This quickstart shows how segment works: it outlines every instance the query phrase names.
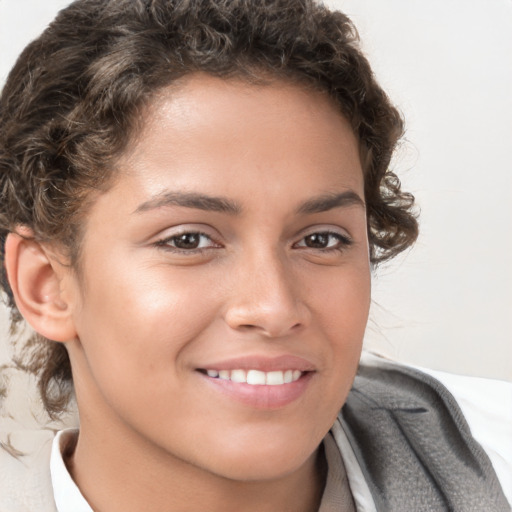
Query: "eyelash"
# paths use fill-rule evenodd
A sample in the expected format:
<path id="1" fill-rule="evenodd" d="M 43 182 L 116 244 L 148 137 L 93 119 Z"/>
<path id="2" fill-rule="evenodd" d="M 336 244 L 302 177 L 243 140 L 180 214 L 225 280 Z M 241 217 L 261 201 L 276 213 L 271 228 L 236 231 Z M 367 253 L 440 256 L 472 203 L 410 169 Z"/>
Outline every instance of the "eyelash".
<path id="1" fill-rule="evenodd" d="M 209 250 L 221 247 L 208 234 L 198 231 L 185 231 L 157 241 L 155 245 L 169 251 L 181 254 L 195 254 L 202 253 Z M 353 240 L 347 236 L 334 231 L 325 230 L 327 231 L 318 231 L 310 233 L 301 238 L 301 240 L 292 246 L 307 249 L 318 250 L 324 253 L 336 251 L 341 252 L 353 244 Z M 205 247 L 198 247 L 187 249 L 174 246 L 170 244 L 175 242 L 181 237 L 189 236 L 191 235 L 200 236 L 199 244 L 201 244 L 201 239 L 207 238 L 212 245 Z M 305 245 L 300 245 L 308 238 L 315 236 L 326 236 L 337 240 L 337 244 L 333 247 L 312 247 Z"/>
<path id="2" fill-rule="evenodd" d="M 353 240 L 348 236 L 334 231 L 327 230 L 323 231 L 317 231 L 307 234 L 297 243 L 293 246 L 298 246 L 307 249 L 319 250 L 325 253 L 335 251 L 342 252 L 353 244 Z M 333 247 L 317 248 L 304 245 L 299 245 L 299 243 L 304 242 L 308 238 L 314 236 L 325 236 L 330 237 L 336 239 L 338 243 Z"/>
<path id="3" fill-rule="evenodd" d="M 181 254 L 194 254 L 201 253 L 207 250 L 220 247 L 220 245 L 216 244 L 212 239 L 210 235 L 199 231 L 184 231 L 184 232 L 172 235 L 156 242 L 156 246 L 172 252 L 175 252 Z M 205 238 L 209 240 L 212 245 L 205 247 L 198 247 L 189 249 L 181 248 L 171 245 L 172 242 L 176 243 L 177 240 L 181 237 L 189 236 L 190 235 L 195 235 L 200 237 L 200 241 Z"/>

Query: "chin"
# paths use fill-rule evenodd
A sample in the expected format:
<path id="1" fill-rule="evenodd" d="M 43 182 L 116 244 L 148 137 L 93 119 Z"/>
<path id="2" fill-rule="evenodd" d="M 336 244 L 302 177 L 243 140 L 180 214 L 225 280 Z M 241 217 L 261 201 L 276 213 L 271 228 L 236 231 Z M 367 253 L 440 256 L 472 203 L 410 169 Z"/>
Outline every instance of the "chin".
<path id="1" fill-rule="evenodd" d="M 307 449 L 299 443 L 277 443 L 273 442 L 267 443 L 256 441 L 245 447 L 241 446 L 226 446 L 223 456 L 217 457 L 215 463 L 210 466 L 215 468 L 213 472 L 231 480 L 242 481 L 257 481 L 278 480 L 296 472 L 315 457 L 319 445 L 312 446 Z"/>

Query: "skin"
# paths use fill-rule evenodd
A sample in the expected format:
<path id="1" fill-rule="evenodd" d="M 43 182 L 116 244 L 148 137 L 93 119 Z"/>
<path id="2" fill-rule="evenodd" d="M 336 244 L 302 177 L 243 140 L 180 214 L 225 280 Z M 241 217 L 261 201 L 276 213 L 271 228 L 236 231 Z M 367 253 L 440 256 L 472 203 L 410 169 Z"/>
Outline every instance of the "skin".
<path id="1" fill-rule="evenodd" d="M 145 128 L 118 165 L 118 176 L 112 188 L 97 199 L 88 214 L 83 244 L 80 276 L 63 266 L 59 271 L 59 296 L 70 316 L 73 332 L 67 342 L 82 425 L 77 447 L 67 466 L 94 510 L 264 511 L 317 510 L 324 484 L 317 449 L 346 398 L 356 372 L 370 303 L 370 272 L 362 174 L 357 141 L 348 123 L 324 94 L 279 82 L 261 86 L 197 75 L 189 78 L 183 86 L 163 91 L 148 112 Z M 235 357 L 272 358 L 283 355 L 300 357 L 309 363 L 308 383 L 298 397 L 282 406 L 271 407 L 248 405 L 222 392 L 199 371 Z M 230 205 L 229 211 L 211 211 L 211 204 L 175 204 L 186 193 L 221 198 Z M 178 234 L 203 233 L 197 249 L 177 247 Z M 345 201 L 325 201 L 326 197 L 349 193 Z"/>

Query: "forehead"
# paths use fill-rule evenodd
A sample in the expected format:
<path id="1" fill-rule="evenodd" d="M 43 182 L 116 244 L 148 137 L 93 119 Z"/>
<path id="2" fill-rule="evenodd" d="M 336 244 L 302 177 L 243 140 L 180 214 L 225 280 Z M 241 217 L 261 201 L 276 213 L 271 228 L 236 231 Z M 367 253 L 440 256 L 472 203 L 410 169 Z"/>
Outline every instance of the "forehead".
<path id="1" fill-rule="evenodd" d="M 121 159 L 119 168 L 129 174 L 158 169 L 174 174 L 176 187 L 180 186 L 177 169 L 186 160 L 188 172 L 182 174 L 188 181 L 206 167 L 218 178 L 230 175 L 238 181 L 250 178 L 250 169 L 258 168 L 259 177 L 273 178 L 276 183 L 278 175 L 284 172 L 293 173 L 296 178 L 319 178 L 320 169 L 328 169 L 341 179 L 352 181 L 347 186 L 359 186 L 362 179 L 358 141 L 349 123 L 329 95 L 295 84 L 279 81 L 255 85 L 239 79 L 222 79 L 203 74 L 189 76 L 178 85 L 162 90 L 145 113 L 143 127 L 134 143 Z"/>

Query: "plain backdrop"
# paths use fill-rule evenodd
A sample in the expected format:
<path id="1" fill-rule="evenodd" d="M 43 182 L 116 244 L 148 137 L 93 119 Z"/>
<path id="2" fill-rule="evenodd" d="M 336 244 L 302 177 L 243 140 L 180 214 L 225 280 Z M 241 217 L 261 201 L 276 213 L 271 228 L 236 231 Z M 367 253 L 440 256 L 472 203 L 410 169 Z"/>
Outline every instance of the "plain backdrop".
<path id="1" fill-rule="evenodd" d="M 421 211 L 421 235 L 415 248 L 394 262 L 376 270 L 373 286 L 373 304 L 366 342 L 368 348 L 409 363 L 458 373 L 512 380 L 512 157 L 512 0 L 329 0 L 328 4 L 345 11 L 354 21 L 361 35 L 363 47 L 381 83 L 403 113 L 407 123 L 406 137 L 392 165 L 406 187 L 416 195 Z M 0 85 L 23 47 L 43 29 L 67 0 L 0 0 Z M 10 351 L 5 307 L 0 306 L 0 364 L 7 361 Z"/>

